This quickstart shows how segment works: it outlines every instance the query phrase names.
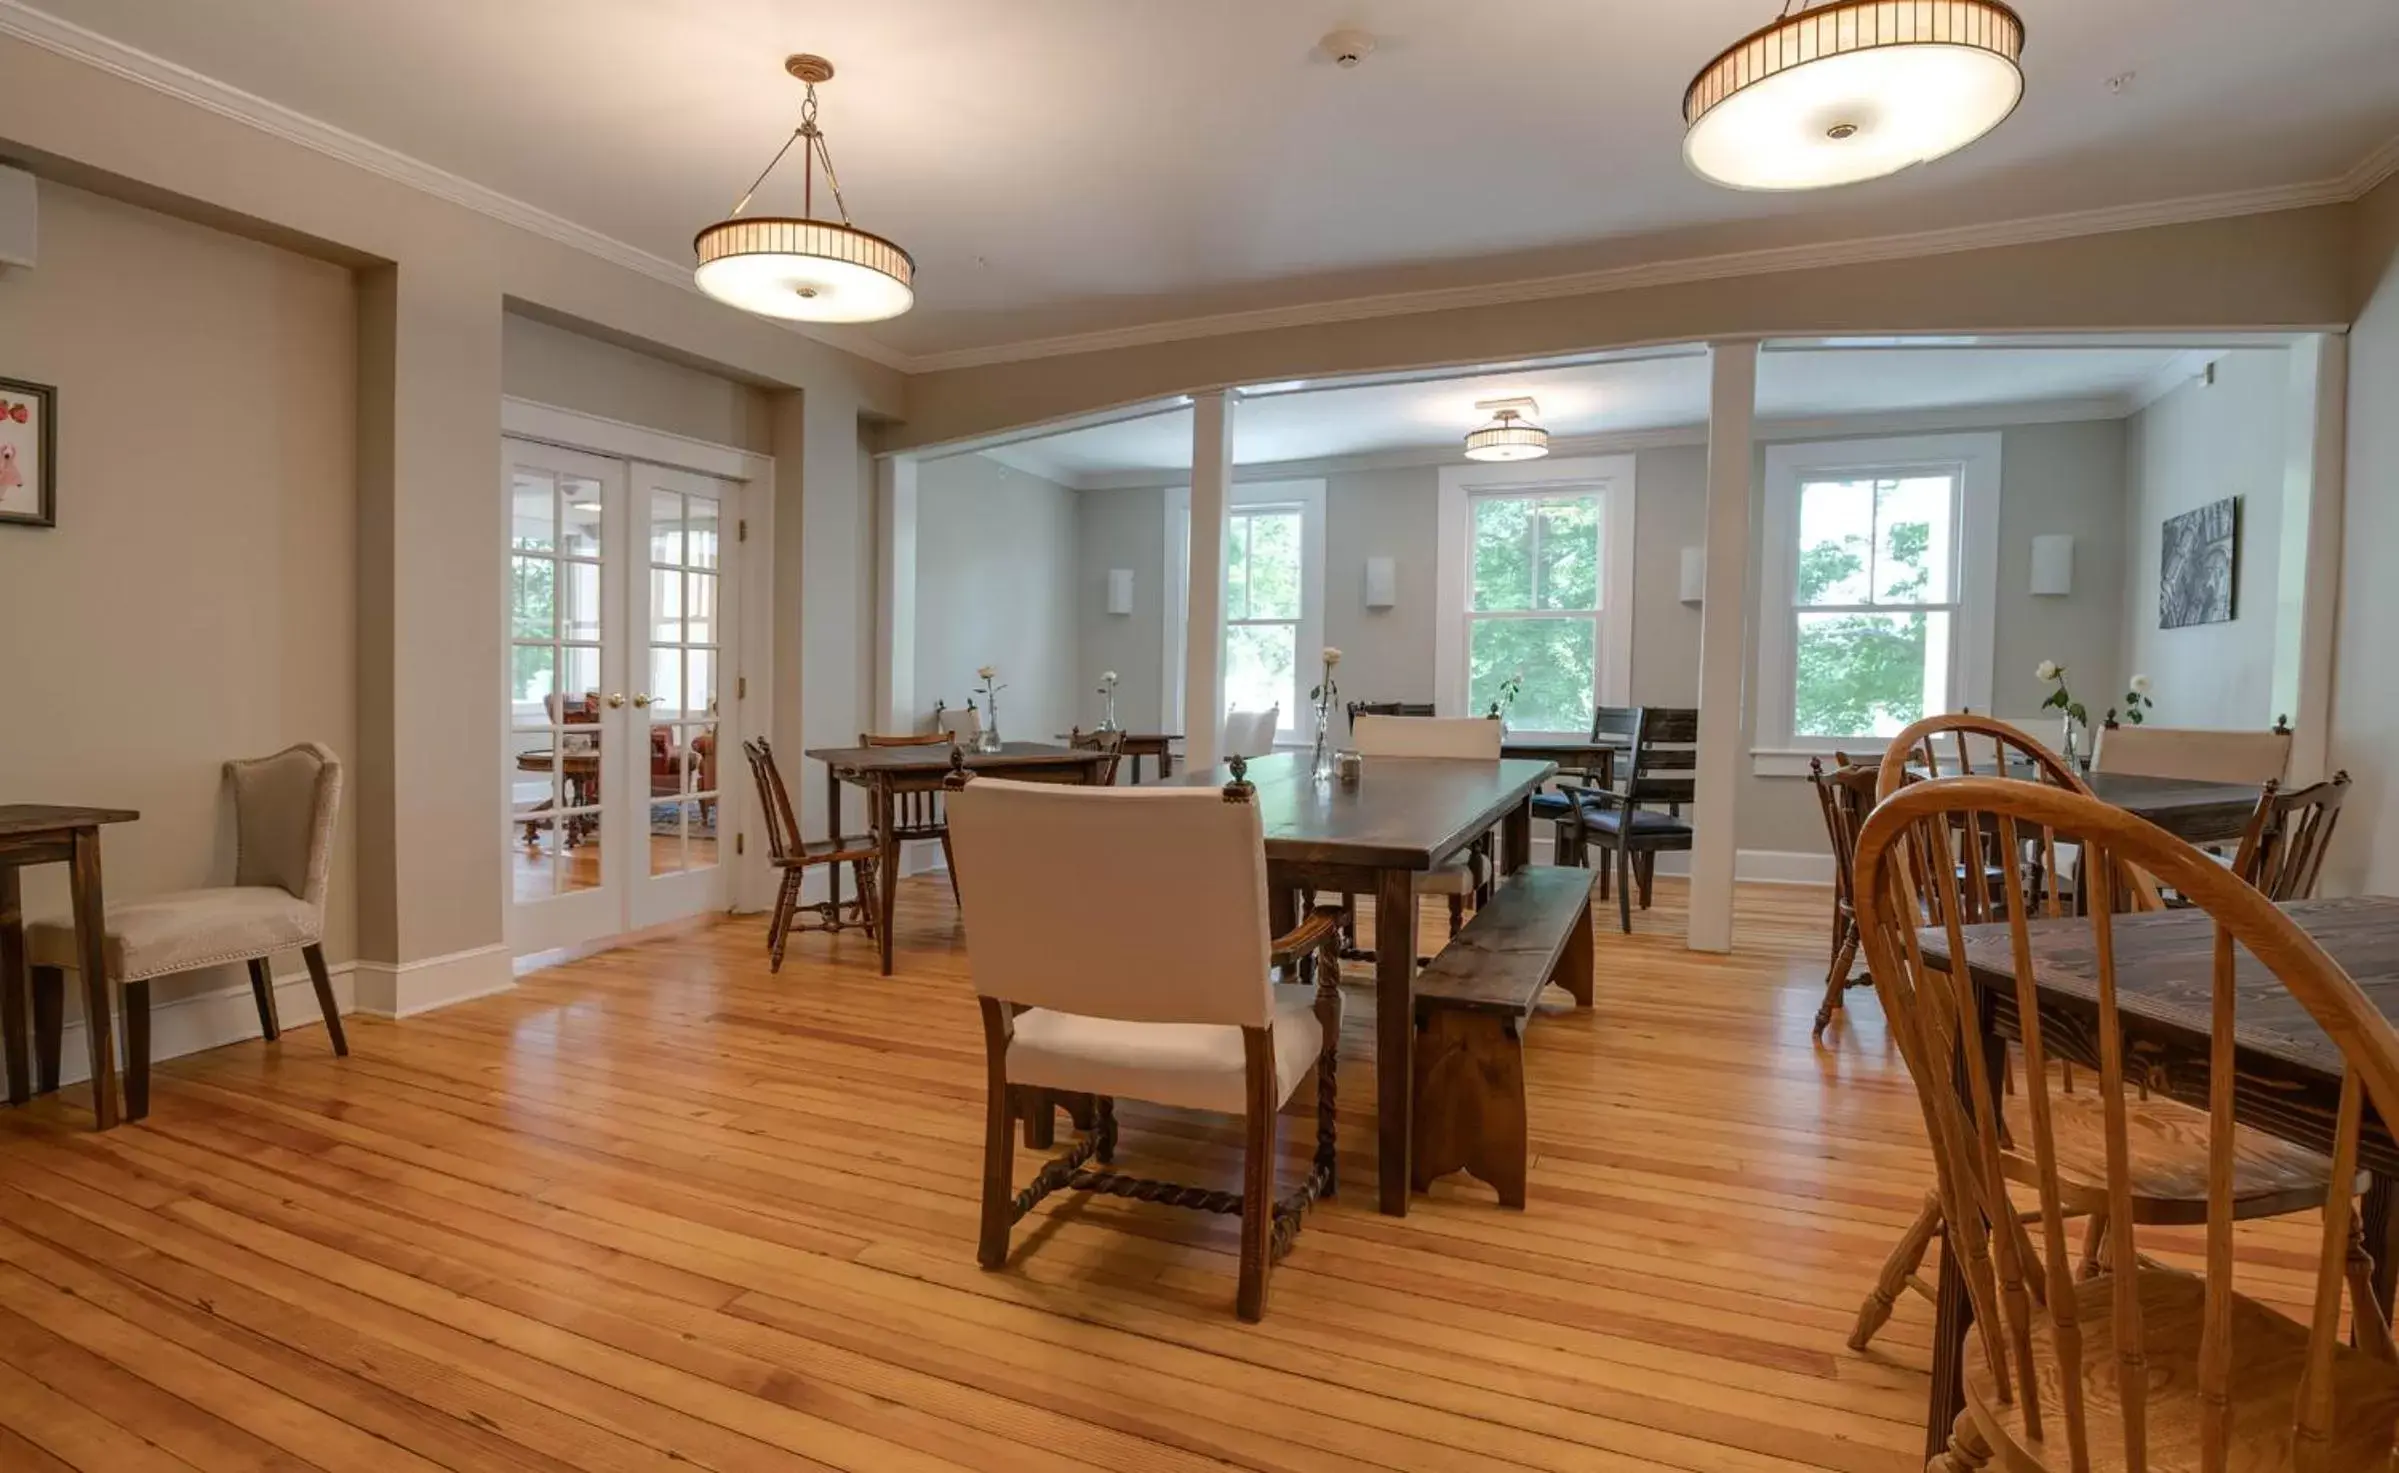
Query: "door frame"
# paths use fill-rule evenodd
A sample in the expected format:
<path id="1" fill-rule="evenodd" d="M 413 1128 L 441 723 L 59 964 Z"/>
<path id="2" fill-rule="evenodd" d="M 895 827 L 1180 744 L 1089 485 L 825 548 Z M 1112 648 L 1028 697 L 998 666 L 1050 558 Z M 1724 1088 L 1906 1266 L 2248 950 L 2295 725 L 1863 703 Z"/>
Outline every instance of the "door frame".
<path id="1" fill-rule="evenodd" d="M 698 473 L 736 484 L 731 499 L 741 526 L 731 550 L 738 590 L 736 669 L 720 674 L 720 691 L 728 684 L 735 693 L 719 726 L 731 728 L 732 741 L 771 730 L 775 699 L 774 553 L 775 463 L 772 456 L 514 396 L 502 396 L 502 438 L 530 441 L 630 462 Z M 777 879 L 767 858 L 762 815 L 753 783 L 741 780 L 747 765 L 730 762 L 733 752 L 719 736 L 720 814 L 729 814 L 740 852 L 725 861 L 731 908 L 738 911 L 763 911 L 775 892 Z M 507 499 L 494 498 L 500 529 L 494 546 L 507 546 Z M 508 657 L 504 641 L 497 681 L 505 681 Z M 756 846 L 745 842 L 753 830 L 761 836 Z M 508 559 L 498 557 L 503 580 Z"/>

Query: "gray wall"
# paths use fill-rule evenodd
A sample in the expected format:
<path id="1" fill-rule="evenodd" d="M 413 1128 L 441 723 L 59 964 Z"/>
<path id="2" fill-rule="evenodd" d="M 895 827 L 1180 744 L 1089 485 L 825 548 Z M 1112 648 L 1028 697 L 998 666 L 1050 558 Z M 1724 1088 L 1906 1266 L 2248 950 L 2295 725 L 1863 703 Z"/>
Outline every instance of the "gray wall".
<path id="1" fill-rule="evenodd" d="M 1076 541 L 1073 586 L 1079 639 L 1073 709 L 1080 724 L 1089 727 L 1098 722 L 1103 705 L 1096 691 L 1105 672 L 1118 673 L 1118 719 L 1129 732 L 1156 731 L 1161 720 L 1163 641 L 1168 593 L 1163 584 L 1165 492 L 1159 489 L 1080 492 L 1075 498 Z M 1133 571 L 1133 613 L 1113 616 L 1106 612 L 1107 573 L 1117 567 Z"/>
<path id="2" fill-rule="evenodd" d="M 978 690 L 977 667 L 994 665 L 1004 689 L 999 699 L 1001 733 L 1011 739 L 1047 740 L 1068 728 L 1077 714 L 1077 495 L 1055 483 L 975 454 L 924 463 L 919 478 L 916 687 L 926 726 L 936 699 L 961 707 Z"/>
<path id="3" fill-rule="evenodd" d="M 2280 349 L 2234 351 L 2217 362 L 2214 384 L 2195 377 L 2134 416 L 2128 424 L 2125 595 L 2122 671 L 2150 674 L 2155 684 L 2156 720 L 2169 725 L 2206 728 L 2261 728 L 2273 724 L 2271 701 L 2289 378 L 2288 354 Z M 2226 496 L 2240 498 L 2235 618 L 2230 622 L 2161 630 L 2158 609 L 2163 521 Z"/>
<path id="4" fill-rule="evenodd" d="M 2390 571 L 2399 554 L 2399 178 L 2384 183 L 2361 203 L 2357 261 L 2358 312 L 2350 334 L 2345 507 L 2330 762 L 2351 773 L 2358 786 L 2347 802 L 2325 893 L 2399 893 L 2399 780 L 2395 780 L 2394 756 L 2399 753 L 2399 660 L 2394 660 L 2393 636 L 2399 629 L 2399 581 Z"/>
<path id="5" fill-rule="evenodd" d="M 2002 493 L 1995 701 L 2003 715 L 2029 714 L 2046 693 L 2031 671 L 2040 659 L 2054 658 L 2087 672 L 2091 692 L 2116 688 L 2123 579 L 2125 428 L 2120 420 L 2021 425 L 2002 429 Z M 1326 641 L 1344 650 L 1342 688 L 1348 699 L 1432 700 L 1438 468 L 1429 466 L 1330 474 L 1327 478 Z M 1696 444 L 1637 452 L 1631 694 L 1636 703 L 1689 704 L 1697 697 L 1701 608 L 1679 600 L 1679 550 L 1704 542 L 1706 451 Z M 1137 617 L 1103 622 L 1138 626 L 1116 639 L 1092 629 L 1100 594 L 1087 594 L 1082 670 L 1086 685 L 1110 667 L 1154 704 L 1164 595 L 1152 585 L 1163 531 L 1162 492 L 1143 490 L 1080 493 L 1084 581 L 1089 586 L 1109 565 L 1137 567 Z M 1755 777 L 1743 760 L 1738 842 L 1743 849 L 1821 852 L 1826 848 L 1818 807 L 1804 780 Z M 2076 576 L 2072 595 L 2038 598 L 2027 594 L 2030 538 L 2047 532 L 2076 537 Z M 1369 612 L 1363 605 L 1363 562 L 1377 554 L 1394 557 L 1398 579 L 1397 607 Z M 1753 528 L 1761 524 L 1764 450 L 1760 444 L 1754 481 Z M 1754 670 L 1757 612 L 1752 603 L 1746 669 Z M 1747 584 L 1754 600 L 1760 555 L 1753 539 Z M 1744 752 L 1754 732 L 1754 698 L 1744 707 Z M 1260 467 L 1243 477 L 1280 478 L 1289 470 Z"/>

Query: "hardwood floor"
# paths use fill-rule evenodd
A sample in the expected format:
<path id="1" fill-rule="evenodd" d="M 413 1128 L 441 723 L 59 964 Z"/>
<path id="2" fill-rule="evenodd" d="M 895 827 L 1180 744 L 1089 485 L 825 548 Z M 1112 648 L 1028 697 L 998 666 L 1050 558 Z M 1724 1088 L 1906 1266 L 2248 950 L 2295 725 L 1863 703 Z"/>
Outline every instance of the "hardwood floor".
<path id="1" fill-rule="evenodd" d="M 0 1468 L 425 1470 L 962 1469 L 1658 1469 L 1888 1473 L 1919 1466 L 1930 1307 L 1909 1297 L 1868 1355 L 1843 1348 L 1858 1302 L 1929 1180 L 1918 1112 L 1869 992 L 1811 1048 L 1827 935 L 1825 891 L 1748 889 L 1734 957 L 1684 952 L 1675 881 L 1629 939 L 1600 927 L 1598 1007 L 1536 1018 L 1526 1047 L 1534 1148 L 1529 1211 L 1501 1211 L 1484 1188 L 1451 1177 L 1400 1222 L 1373 1213 L 1372 984 L 1353 978 L 1341 1076 L 1344 1195 L 1316 1210 L 1256 1327 L 1233 1317 L 1234 1221 L 1062 1193 L 1019 1228 L 1006 1270 L 974 1265 L 983 1063 L 957 916 L 939 877 L 902 886 L 897 976 L 881 979 L 864 935 L 796 937 L 781 976 L 766 973 L 762 919 L 715 923 L 527 976 L 515 992 L 395 1024 L 357 1019 L 344 1062 L 310 1028 L 162 1065 L 149 1120 L 95 1136 L 76 1092 L 0 1114 Z M 1122 1160 L 1133 1169 L 1236 1184 L 1239 1122 L 1125 1105 Z M 2310 1242 L 2286 1224 L 2243 1239 L 2243 1273 L 2303 1277 Z M 1285 1121 L 1286 1185 L 1304 1171 L 1305 1119 Z"/>

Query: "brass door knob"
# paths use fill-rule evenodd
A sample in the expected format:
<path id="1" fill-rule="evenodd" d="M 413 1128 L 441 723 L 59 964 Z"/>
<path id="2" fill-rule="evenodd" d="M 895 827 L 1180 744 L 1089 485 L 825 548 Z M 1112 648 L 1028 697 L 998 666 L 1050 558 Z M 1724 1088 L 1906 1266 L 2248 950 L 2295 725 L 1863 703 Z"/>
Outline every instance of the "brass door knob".
<path id="1" fill-rule="evenodd" d="M 606 704 L 612 708 L 620 708 L 624 706 L 626 699 L 622 693 L 611 693 L 606 698 Z"/>
<path id="2" fill-rule="evenodd" d="M 632 702 L 636 707 L 645 709 L 654 704 L 655 698 L 645 693 L 632 696 Z"/>

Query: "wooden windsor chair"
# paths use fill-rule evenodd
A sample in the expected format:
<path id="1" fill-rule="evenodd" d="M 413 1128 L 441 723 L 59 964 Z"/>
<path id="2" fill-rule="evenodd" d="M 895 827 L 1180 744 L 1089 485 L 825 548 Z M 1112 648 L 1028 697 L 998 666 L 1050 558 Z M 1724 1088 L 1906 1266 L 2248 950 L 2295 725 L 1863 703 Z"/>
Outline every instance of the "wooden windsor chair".
<path id="1" fill-rule="evenodd" d="M 1845 754 L 1836 754 L 1836 767 L 1828 771 L 1817 757 L 1809 760 L 1809 776 L 1826 824 L 1835 876 L 1831 952 L 1825 996 L 1814 1019 L 1811 1039 L 1820 1040 L 1849 988 L 1871 982 L 1859 969 L 1859 940 L 1851 883 L 1855 839 L 1876 800 L 1877 768 L 1851 762 Z"/>
<path id="2" fill-rule="evenodd" d="M 1105 753 L 1108 759 L 1105 764 L 1094 769 L 1088 780 L 1090 786 L 1111 787 L 1116 785 L 1119 768 L 1122 761 L 1126 734 L 1122 730 L 1085 732 L 1078 727 L 1070 729 L 1068 740 L 1069 748 Z"/>
<path id="3" fill-rule="evenodd" d="M 2346 974 L 2261 892 L 2198 851 L 2135 817 L 2063 786 L 1975 778 L 1908 785 L 1883 799 L 1858 839 L 1856 889 L 1863 942 L 1886 1013 L 1914 1082 L 1933 1148 L 1946 1229 L 1975 1313 L 1962 1368 L 1966 1403 L 1939 1469 L 1968 1473 L 1996 1459 L 2007 1469 L 2249 1473 L 2389 1468 L 2399 1411 L 2399 1358 L 2354 1269 L 2352 1203 L 2363 1102 L 2370 1096 L 2383 1120 L 2399 1116 L 2399 1036 Z M 2104 1135 L 2098 1170 L 2067 1139 L 2050 1090 L 2027 1088 L 2024 1118 L 2003 1135 L 1995 1109 L 1997 1063 L 1973 1036 L 1977 1000 L 1965 966 L 1927 967 L 1917 931 L 1929 913 L 1947 930 L 1950 956 L 1966 954 L 1959 927 L 1972 918 L 1954 840 L 1989 827 L 2007 848 L 2072 836 L 2098 894 L 2081 919 L 2095 963 L 2093 1113 Z M 2135 1241 L 2144 1159 L 2159 1142 L 2140 1131 L 2117 994 L 2113 914 L 2139 872 L 2168 883 L 2216 921 L 2217 944 L 2204 984 L 2211 1015 L 2207 1111 L 2186 1111 L 2195 1124 L 2206 1250 L 2199 1274 L 2144 1260 Z M 2334 1152 L 2309 1204 L 2323 1212 L 2306 1320 L 2295 1319 L 2237 1291 L 2233 1234 L 2240 1212 L 2242 1154 L 2235 1101 L 2236 976 L 2287 990 L 2341 1051 L 2348 1067 L 2334 1122 Z M 2027 1079 L 2045 1079 L 2048 1054 L 2026 923 L 2039 911 L 2059 919 L 2064 909 L 2033 894 L 2020 868 L 2003 870 L 1996 916 L 2008 927 Z M 2109 1243 L 2104 1274 L 2078 1279 L 2070 1265 L 2066 1220 L 2080 1213 L 2105 1219 Z M 2359 1344 L 2342 1343 L 2343 1291 L 2358 1300 Z"/>
<path id="4" fill-rule="evenodd" d="M 943 794 L 939 791 L 905 790 L 890 794 L 891 836 L 896 844 L 922 840 L 939 840 L 942 850 L 944 867 L 949 876 L 954 902 L 960 899 L 957 874 L 952 855 Z M 956 747 L 956 739 L 950 731 L 939 730 L 928 733 L 906 734 L 861 733 L 858 744 L 863 747 L 919 747 L 945 745 Z"/>
<path id="5" fill-rule="evenodd" d="M 2233 871 L 2277 903 L 2312 898 L 2351 781 L 2345 770 L 2326 781 L 2286 791 L 2269 779 L 2233 859 Z"/>
<path id="6" fill-rule="evenodd" d="M 2065 880 L 2058 851 L 2080 849 L 2075 831 L 2024 830 L 2013 839 L 1996 823 L 1964 811 L 1946 817 L 1950 829 L 1938 854 L 1949 868 L 1937 873 L 1929 845 L 1908 850 L 1919 924 L 1976 924 L 2006 920 L 2009 886 L 2020 888 L 2034 909 L 2053 915 L 2071 914 L 2085 897 Z M 2108 1159 L 2101 1097 L 2076 1083 L 2083 1075 L 2061 1063 L 2054 1074 L 2026 1065 L 2020 1089 L 2013 1068 L 1999 1072 L 2008 1140 L 2021 1140 L 2036 1094 L 2052 1122 L 2078 1215 L 2089 1216 L 2078 1272 L 2097 1274 L 2110 1244 L 2112 1202 L 2101 1187 Z M 1963 776 L 2028 770 L 2040 780 L 2014 783 L 2036 791 L 2060 791 L 2097 803 L 2079 777 L 2058 757 L 2014 726 L 1989 718 L 1961 714 L 1933 716 L 1910 726 L 1891 742 L 1878 774 L 1883 802 L 1945 765 L 1966 769 Z M 2172 1226 L 2204 1222 L 2207 1211 L 2203 1118 L 2184 1105 L 2144 1095 L 2129 1107 L 2129 1127 L 2145 1148 L 2131 1175 L 2131 1225 Z M 2332 1170 L 2325 1157 L 2260 1133 L 2241 1129 L 2233 1138 L 2233 1212 L 2238 1219 L 2261 1218 L 2308 1210 L 2319 1204 Z M 1947 1233 L 1941 1194 L 1933 1192 L 1890 1256 L 1862 1305 L 1848 1344 L 1862 1351 L 1889 1318 L 1901 1292 L 1933 1296 L 1918 1272 L 1929 1246 Z M 2118 912 L 2162 909 L 2156 880 L 2135 864 L 2122 871 L 2112 902 Z M 1852 888 L 1863 938 L 1865 893 L 1853 858 Z M 2100 803 L 2100 809 L 2130 822 L 2130 816 Z"/>

